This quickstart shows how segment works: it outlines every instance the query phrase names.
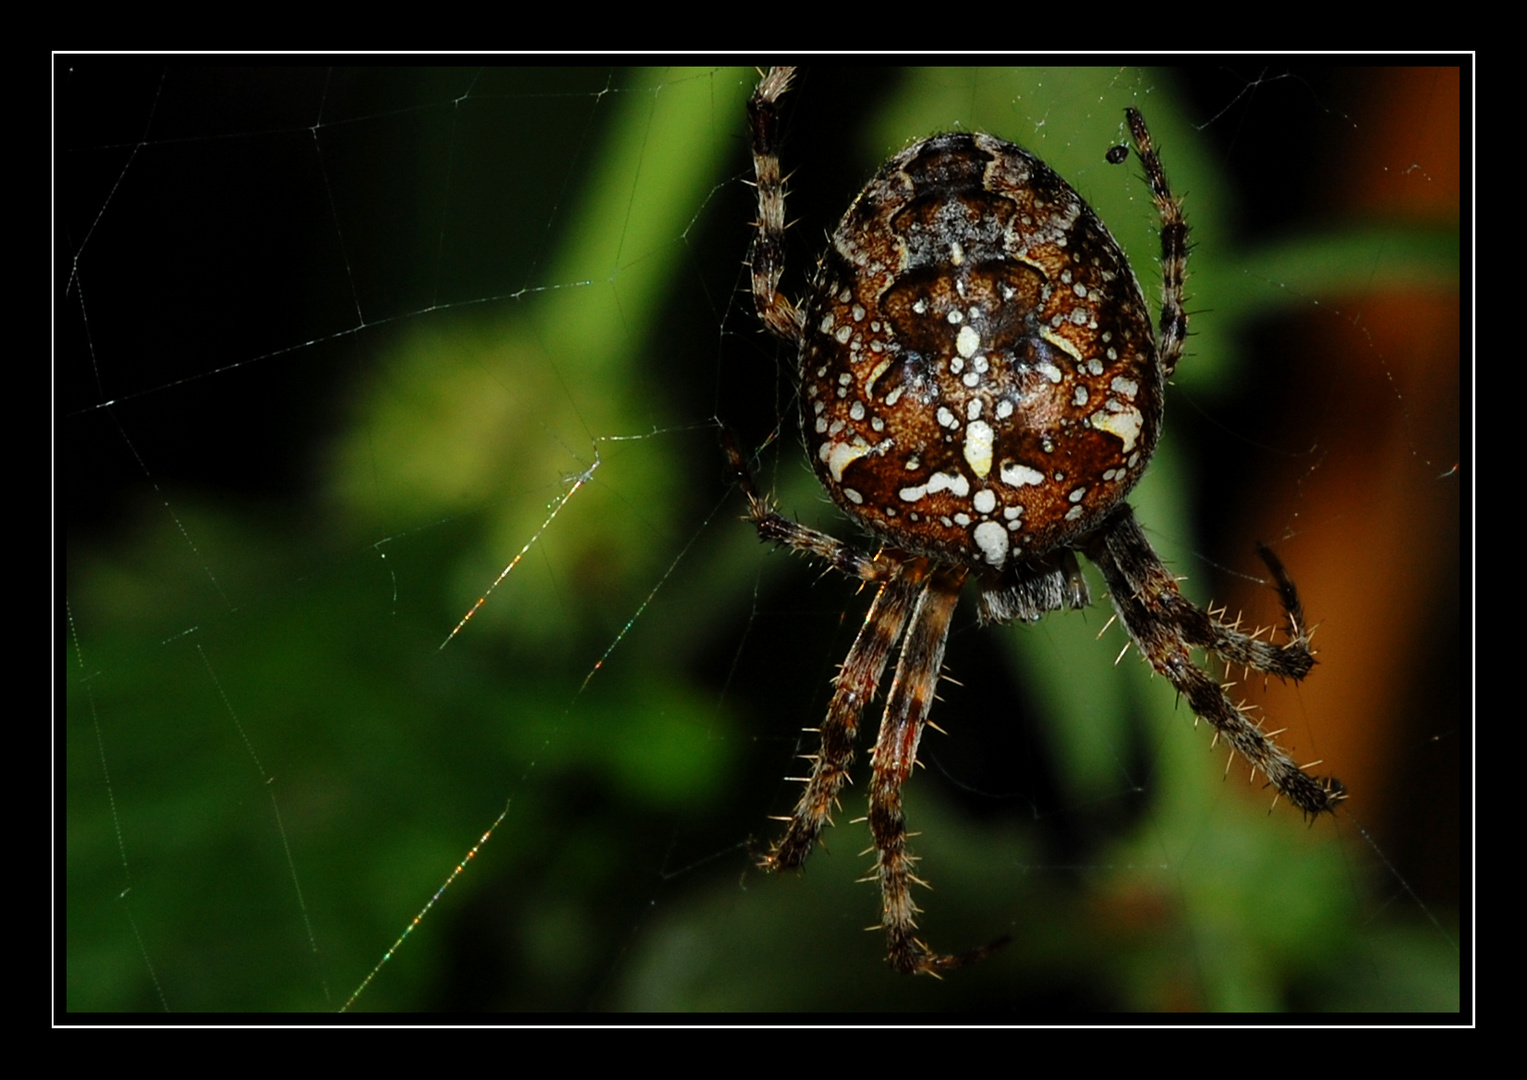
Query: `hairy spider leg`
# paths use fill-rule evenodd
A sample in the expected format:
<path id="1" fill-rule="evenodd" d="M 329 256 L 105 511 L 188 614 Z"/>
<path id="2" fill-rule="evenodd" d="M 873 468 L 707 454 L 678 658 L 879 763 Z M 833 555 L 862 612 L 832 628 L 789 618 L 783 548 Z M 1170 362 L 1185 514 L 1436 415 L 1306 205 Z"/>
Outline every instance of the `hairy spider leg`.
<path id="1" fill-rule="evenodd" d="M 1161 310 L 1159 322 L 1158 359 L 1164 378 L 1172 375 L 1180 359 L 1187 333 L 1187 317 L 1183 304 L 1186 267 L 1188 230 L 1180 200 L 1172 195 L 1159 156 L 1142 115 L 1138 110 L 1128 108 L 1125 115 L 1161 222 L 1160 235 L 1162 251 L 1160 258 L 1162 273 Z"/>
<path id="2" fill-rule="evenodd" d="M 752 287 L 757 311 L 768 330 L 799 348 L 802 336 L 801 315 L 796 305 L 778 291 L 784 263 L 784 181 L 780 169 L 777 101 L 791 86 L 795 69 L 775 67 L 761 80 L 749 102 L 748 109 L 759 209 L 759 217 L 752 255 Z"/>
<path id="3" fill-rule="evenodd" d="M 1290 626 L 1297 630 L 1296 638 L 1280 649 L 1257 641 L 1214 620 L 1183 597 L 1176 582 L 1155 553 L 1127 504 L 1121 504 L 1105 525 L 1089 539 L 1087 554 L 1105 576 L 1115 609 L 1140 654 L 1185 698 L 1193 712 L 1210 723 L 1221 738 L 1307 816 L 1331 811 L 1347 796 L 1344 786 L 1334 778 L 1315 778 L 1305 772 L 1230 700 L 1222 686 L 1192 662 L 1190 647 L 1197 644 L 1232 660 L 1272 674 L 1300 678 L 1314 664 L 1301 623 L 1297 594 L 1275 557 L 1269 560 Z"/>
<path id="4" fill-rule="evenodd" d="M 960 567 L 935 570 L 920 592 L 893 681 L 874 751 L 869 818 L 875 841 L 876 860 L 871 879 L 879 882 L 883 903 L 882 926 L 887 936 L 890 961 L 900 972 L 937 974 L 986 955 L 988 948 L 955 957 L 933 953 L 917 936 L 915 917 L 920 910 L 911 897 L 910 884 L 928 885 L 912 871 L 916 860 L 907 849 L 901 790 L 916 762 L 917 748 L 931 708 L 952 617 L 969 570 Z"/>
<path id="5" fill-rule="evenodd" d="M 762 537 L 805 557 L 827 559 L 839 572 L 881 585 L 835 682 L 834 693 L 820 731 L 821 751 L 806 757 L 814 763 L 784 836 L 759 863 L 762 868 L 776 871 L 801 867 L 816 845 L 848 776 L 862 709 L 875 694 L 891 651 L 906 633 L 874 750 L 869 818 L 878 856 L 869 881 L 879 882 L 890 962 L 902 972 L 938 974 L 989 955 L 1001 942 L 958 955 L 935 954 L 915 936 L 918 909 L 910 894 L 911 883 L 927 885 L 911 871 L 915 859 L 907 850 L 900 791 L 915 764 L 917 748 L 930 711 L 950 625 L 968 570 L 962 567 L 935 569 L 930 561 L 885 550 L 871 557 L 829 536 L 781 516 L 770 499 L 759 494 L 734 435 L 723 428 L 721 438 L 725 455 L 749 503 L 748 517 Z"/>
<path id="6" fill-rule="evenodd" d="M 801 866 L 812 851 L 824 827 L 831 824 L 831 814 L 843 785 L 848 781 L 858 727 L 865 705 L 872 699 L 881 680 L 888 659 L 899 639 L 923 587 L 920 576 L 899 574 L 881 586 L 834 683 L 834 691 L 820 733 L 821 745 L 819 753 L 805 756 L 814 765 L 784 835 L 761 862 L 763 869 L 779 870 Z"/>

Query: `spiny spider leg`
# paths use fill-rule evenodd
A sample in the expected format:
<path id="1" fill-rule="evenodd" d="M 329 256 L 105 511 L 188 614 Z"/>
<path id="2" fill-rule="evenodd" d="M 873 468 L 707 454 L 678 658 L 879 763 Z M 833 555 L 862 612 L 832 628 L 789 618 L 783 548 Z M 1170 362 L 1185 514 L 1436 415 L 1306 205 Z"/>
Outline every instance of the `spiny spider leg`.
<path id="1" fill-rule="evenodd" d="M 1159 324 L 1158 359 L 1164 378 L 1172 375 L 1180 359 L 1187 333 L 1187 318 L 1183 303 L 1186 268 L 1188 227 L 1184 218 L 1180 201 L 1172 195 L 1158 154 L 1142 115 L 1138 110 L 1129 107 L 1126 111 L 1126 119 L 1161 221 L 1160 236 L 1162 250 L 1160 260 L 1163 275 Z"/>
<path id="2" fill-rule="evenodd" d="M 880 883 L 890 959 L 900 972 L 937 974 L 987 956 L 999 943 L 956 956 L 936 954 L 915 937 L 917 907 L 910 894 L 911 883 L 927 884 L 913 874 L 900 795 L 901 785 L 908 779 L 931 705 L 952 617 L 968 571 L 961 567 L 933 571 L 927 559 L 901 557 L 885 551 L 871 559 L 834 539 L 784 518 L 759 494 L 734 435 L 723 428 L 722 443 L 732 469 L 749 502 L 749 515 L 762 539 L 775 541 L 804 556 L 825 558 L 844 573 L 882 583 L 835 682 L 835 690 L 820 732 L 821 751 L 808 757 L 814 765 L 784 835 L 759 865 L 773 871 L 802 866 L 815 846 L 847 778 L 863 708 L 875 694 L 889 657 L 911 618 L 875 747 L 869 816 L 878 854 L 872 879 Z"/>
<path id="3" fill-rule="evenodd" d="M 808 757 L 814 765 L 784 836 L 761 861 L 762 868 L 774 870 L 801 867 L 815 846 L 847 777 L 862 711 L 877 689 L 890 653 L 897 644 L 923 584 L 923 572 L 901 572 L 836 540 L 785 518 L 775 510 L 772 501 L 760 496 L 734 434 L 723 428 L 722 443 L 732 469 L 749 502 L 749 516 L 762 539 L 777 542 L 804 556 L 824 558 L 842 572 L 866 580 L 883 582 L 835 682 L 834 693 L 820 732 L 821 752 Z"/>
<path id="4" fill-rule="evenodd" d="M 848 781 L 858 727 L 864 706 L 872 699 L 882 677 L 889 656 L 900 637 L 924 583 L 917 577 L 903 574 L 895 577 L 881 586 L 837 678 L 825 721 L 820 729 L 821 747 L 818 754 L 806 756 L 813 761 L 812 771 L 783 836 L 760 863 L 764 869 L 779 870 L 801 866 L 812 851 L 824 827 L 831 823 L 830 816 L 842 786 Z"/>
<path id="5" fill-rule="evenodd" d="M 762 540 L 780 544 L 805 557 L 824 559 L 842 573 L 869 582 L 884 582 L 891 578 L 900 566 L 900 561 L 889 558 L 883 553 L 871 556 L 829 535 L 810 528 L 781 515 L 772 499 L 760 495 L 734 433 L 723 426 L 720 435 L 723 449 L 735 479 L 750 503 L 747 519 L 753 523 Z"/>
<path id="6" fill-rule="evenodd" d="M 1284 678 L 1302 680 L 1315 664 L 1296 587 L 1275 554 L 1264 545 L 1258 545 L 1258 551 L 1274 576 L 1274 582 L 1284 609 L 1288 641 L 1281 646 L 1245 632 L 1198 608 L 1182 597 L 1163 598 L 1161 610 L 1173 620 L 1185 643 L 1212 652 L 1228 664 Z M 1132 580 L 1132 585 L 1138 593 L 1145 583 Z"/>
<path id="7" fill-rule="evenodd" d="M 1227 663 L 1283 678 L 1302 680 L 1314 666 L 1315 661 L 1297 589 L 1276 555 L 1264 545 L 1259 544 L 1257 549 L 1272 574 L 1285 614 L 1287 641 L 1281 646 L 1251 635 L 1208 615 L 1185 601 L 1179 606 L 1183 616 L 1178 624 L 1186 641 L 1214 653 Z"/>
<path id="8" fill-rule="evenodd" d="M 910 895 L 910 884 L 927 885 L 912 870 L 915 859 L 907 849 L 901 790 L 915 764 L 918 746 L 932 702 L 952 617 L 969 571 L 959 567 L 936 570 L 921 590 L 898 664 L 873 755 L 873 770 L 869 815 L 877 856 L 871 880 L 879 881 L 883 903 L 882 926 L 887 934 L 890 961 L 900 972 L 937 974 L 988 954 L 990 948 L 959 956 L 936 955 L 916 935 L 915 915 L 920 911 Z"/>
<path id="9" fill-rule="evenodd" d="M 801 314 L 796 305 L 778 291 L 784 260 L 784 183 L 780 168 L 777 100 L 790 88 L 795 68 L 776 67 L 763 77 L 749 101 L 748 110 L 759 208 L 758 231 L 752 250 L 752 286 L 757 310 L 764 324 L 772 333 L 798 347 L 802 336 Z"/>
<path id="10" fill-rule="evenodd" d="M 1306 773 L 1230 700 L 1221 685 L 1192 663 L 1189 636 L 1184 626 L 1213 621 L 1183 598 L 1175 580 L 1155 554 L 1127 504 L 1120 504 L 1103 527 L 1089 538 L 1087 554 L 1105 576 L 1116 611 L 1137 648 L 1157 672 L 1169 680 L 1196 715 L 1205 718 L 1228 744 L 1307 816 L 1331 811 L 1347 796 L 1344 786 L 1334 778 L 1315 778 Z M 1289 589 L 1280 589 L 1287 603 Z"/>

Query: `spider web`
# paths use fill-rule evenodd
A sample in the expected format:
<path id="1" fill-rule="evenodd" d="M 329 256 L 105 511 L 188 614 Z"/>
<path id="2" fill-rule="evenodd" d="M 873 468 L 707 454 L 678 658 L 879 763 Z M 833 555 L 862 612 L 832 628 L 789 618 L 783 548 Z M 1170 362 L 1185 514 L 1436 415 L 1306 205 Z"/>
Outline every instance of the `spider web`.
<path id="1" fill-rule="evenodd" d="M 1302 589 L 1322 662 L 1301 688 L 1242 686 L 1301 760 L 1323 759 L 1354 793 L 1344 813 L 1309 826 L 1232 766 L 1131 653 L 1100 603 L 1029 628 L 982 628 L 961 608 L 923 769 L 907 790 L 928 937 L 943 950 L 1014 938 L 997 956 L 941 982 L 899 978 L 881 964 L 855 791 L 804 877 L 769 880 L 750 866 L 796 789 L 785 782 L 868 603 L 853 584 L 761 547 L 744 524 L 715 443 L 719 420 L 741 432 L 787 512 L 850 539 L 803 466 L 779 356 L 756 327 L 742 273 L 753 210 L 743 110 L 752 70 L 214 65 L 190 59 L 73 57 L 55 65 L 55 465 L 66 543 L 54 662 L 63 682 L 60 1013 L 357 1010 L 381 1012 L 664 1010 L 1457 1010 L 1467 945 L 1459 783 L 1463 750 L 1460 537 L 1458 72 L 1272 69 L 808 72 L 785 109 L 792 232 L 785 288 L 797 293 L 824 237 L 876 163 L 911 137 L 954 126 L 993 131 L 1035 150 L 1085 195 L 1121 240 L 1154 300 L 1154 219 L 1137 167 L 1106 164 L 1127 104 L 1144 110 L 1192 227 L 1189 349 L 1170 394 L 1164 448 L 1132 502 L 1192 597 L 1275 622 L 1252 542 L 1273 543 Z"/>

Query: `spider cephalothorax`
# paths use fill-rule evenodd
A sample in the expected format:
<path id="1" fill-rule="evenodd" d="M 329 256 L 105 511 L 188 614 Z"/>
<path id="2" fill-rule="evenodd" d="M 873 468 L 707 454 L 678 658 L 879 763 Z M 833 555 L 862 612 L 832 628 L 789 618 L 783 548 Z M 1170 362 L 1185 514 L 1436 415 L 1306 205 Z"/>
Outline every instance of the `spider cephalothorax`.
<path id="1" fill-rule="evenodd" d="M 837 680 L 811 775 L 784 836 L 763 863 L 774 870 L 798 866 L 809 856 L 846 778 L 859 718 L 899 640 L 901 651 L 874 753 L 869 813 L 891 962 L 901 971 L 937 973 L 985 953 L 939 956 L 917 939 L 900 790 L 915 760 L 958 596 L 967 579 L 977 581 L 984 621 L 1038 620 L 1044 613 L 1090 602 L 1074 553 L 1080 550 L 1100 568 L 1123 624 L 1141 653 L 1234 748 L 1306 814 L 1331 810 L 1346 794 L 1338 781 L 1308 776 L 1191 661 L 1190 647 L 1204 647 L 1228 662 L 1283 677 L 1302 678 L 1314 663 L 1296 590 L 1274 555 L 1262 548 L 1286 611 L 1288 642 L 1277 647 L 1220 622 L 1184 599 L 1123 500 L 1151 460 L 1160 428 L 1164 384 L 1180 357 L 1187 322 L 1182 303 L 1187 229 L 1140 113 L 1127 109 L 1128 124 L 1161 220 L 1163 295 L 1158 338 L 1136 277 L 1109 231 L 1075 191 L 1032 153 L 984 134 L 945 134 L 914 144 L 886 163 L 850 207 L 822 258 L 811 292 L 799 307 L 780 294 L 784 224 L 776 109 L 794 70 L 776 67 L 762 79 L 749 105 L 760 214 L 751 270 L 755 300 L 763 324 L 798 350 L 802 433 L 815 473 L 839 506 L 883 544 L 873 556 L 783 518 L 757 491 L 736 445 L 727 446 L 760 534 L 880 587 Z"/>

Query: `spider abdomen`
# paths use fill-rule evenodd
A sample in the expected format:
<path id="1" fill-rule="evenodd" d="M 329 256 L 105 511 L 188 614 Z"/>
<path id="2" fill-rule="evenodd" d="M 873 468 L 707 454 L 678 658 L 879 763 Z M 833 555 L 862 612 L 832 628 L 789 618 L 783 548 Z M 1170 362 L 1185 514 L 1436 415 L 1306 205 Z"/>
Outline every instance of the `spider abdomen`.
<path id="1" fill-rule="evenodd" d="M 835 233 L 805 305 L 801 367 L 803 433 L 816 473 L 842 509 L 893 546 L 992 575 L 1034 561 L 1090 532 L 1136 483 L 1153 453 L 1160 424 L 1162 380 L 1143 294 L 1116 241 L 1077 193 L 1040 160 L 1018 147 L 986 135 L 946 134 L 913 145 L 887 163 L 854 202 Z"/>

